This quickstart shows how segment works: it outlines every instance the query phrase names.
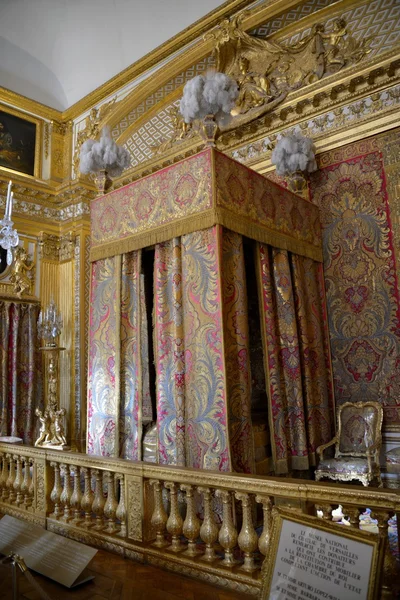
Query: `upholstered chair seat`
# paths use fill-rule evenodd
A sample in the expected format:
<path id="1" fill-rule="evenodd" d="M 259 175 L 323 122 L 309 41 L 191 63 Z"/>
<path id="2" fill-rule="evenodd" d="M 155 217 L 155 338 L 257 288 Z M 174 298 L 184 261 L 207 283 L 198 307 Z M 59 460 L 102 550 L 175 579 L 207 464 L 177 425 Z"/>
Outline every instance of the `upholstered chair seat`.
<path id="1" fill-rule="evenodd" d="M 316 481 L 326 478 L 338 481 L 344 481 L 359 480 L 364 486 L 368 486 L 373 480 L 377 480 L 378 484 L 382 485 L 380 473 L 379 458 L 379 453 L 381 445 L 381 433 L 383 414 L 381 405 L 376 402 L 369 401 L 354 403 L 345 403 L 338 410 L 338 425 L 337 434 L 329 443 L 319 447 L 316 451 L 321 458 L 316 473 Z M 335 458 L 324 458 L 323 454 L 326 449 L 335 444 Z"/>

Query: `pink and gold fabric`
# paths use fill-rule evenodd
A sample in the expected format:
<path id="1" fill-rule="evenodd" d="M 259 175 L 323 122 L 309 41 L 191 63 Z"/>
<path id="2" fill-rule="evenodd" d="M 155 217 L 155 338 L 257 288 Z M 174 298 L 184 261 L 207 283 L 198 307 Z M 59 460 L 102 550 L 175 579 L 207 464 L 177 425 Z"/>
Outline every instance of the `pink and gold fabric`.
<path id="1" fill-rule="evenodd" d="M 321 231 L 318 208 L 310 202 L 293 194 L 265 177 L 212 148 L 208 148 L 198 154 L 93 200 L 91 204 L 92 261 L 169 241 L 173 238 L 219 225 L 255 240 L 285 249 L 322 261 L 321 242 Z"/>
<path id="2" fill-rule="evenodd" d="M 185 384 L 184 367 L 185 363 L 184 348 L 182 292 L 181 242 L 179 238 L 175 238 L 167 242 L 157 245 L 155 251 L 155 268 L 154 272 L 155 306 L 154 334 L 157 376 L 157 407 L 158 445 L 158 459 L 161 464 L 186 465 L 185 436 Z"/>
<path id="3" fill-rule="evenodd" d="M 43 409 L 42 376 L 42 357 L 38 348 L 37 321 L 40 309 L 39 304 L 7 301 L 1 300 L 0 305 L 0 355 L 1 359 L 0 376 L 0 435 L 8 435 L 21 437 L 26 444 L 32 444 L 35 440 L 35 408 Z"/>
<path id="4" fill-rule="evenodd" d="M 222 246 L 222 257 L 220 270 L 222 277 L 222 298 L 226 385 L 227 389 L 229 429 L 232 466 L 234 471 L 250 473 L 254 471 L 254 451 L 251 424 L 251 380 L 249 350 L 248 312 L 247 301 L 246 278 L 242 236 L 234 232 L 221 228 Z"/>
<path id="5" fill-rule="evenodd" d="M 141 454 L 142 404 L 142 395 L 151 401 L 147 388 L 143 394 L 143 386 L 148 385 L 148 379 L 143 380 L 141 365 L 148 357 L 142 353 L 141 330 L 144 296 L 141 291 L 140 278 L 141 252 L 134 252 L 124 255 L 97 261 L 92 266 L 90 317 L 88 405 L 88 453 L 106 456 L 119 456 L 139 461 Z"/>
<path id="6" fill-rule="evenodd" d="M 276 474 L 287 473 L 293 469 L 304 470 L 315 464 L 317 446 L 327 442 L 332 438 L 334 423 L 332 389 L 330 377 L 326 315 L 320 266 L 307 258 L 291 255 L 287 251 L 260 245 L 258 249 L 259 271 L 259 282 L 263 305 L 262 320 L 266 369 L 270 400 L 270 423 L 275 470 Z"/>
<path id="7" fill-rule="evenodd" d="M 177 238 L 157 246 L 155 264 L 156 309 L 155 314 L 155 339 L 157 346 L 157 411 L 159 442 L 159 460 L 165 464 L 177 464 L 205 469 L 251 471 L 253 464 L 253 455 L 251 433 L 248 353 L 248 335 L 246 321 L 246 297 L 243 280 L 234 285 L 235 273 L 243 269 L 243 254 L 239 235 L 214 227 Z M 229 332 L 229 349 L 224 348 L 223 337 L 224 331 Z M 222 269 L 223 256 L 227 261 Z"/>

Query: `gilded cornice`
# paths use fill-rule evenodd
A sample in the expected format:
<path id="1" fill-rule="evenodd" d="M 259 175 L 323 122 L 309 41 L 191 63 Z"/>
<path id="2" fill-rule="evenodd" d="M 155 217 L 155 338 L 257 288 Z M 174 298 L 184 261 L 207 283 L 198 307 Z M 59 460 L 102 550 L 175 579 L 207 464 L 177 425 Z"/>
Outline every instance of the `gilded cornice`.
<path id="1" fill-rule="evenodd" d="M 13 107 L 18 107 L 18 109 L 25 111 L 33 115 L 49 120 L 55 119 L 58 120 L 62 120 L 62 112 L 43 104 L 0 86 L 0 101 Z"/>
<path id="2" fill-rule="evenodd" d="M 60 236 L 41 231 L 38 236 L 38 241 L 40 253 L 42 259 L 57 262 L 61 262 L 71 260 L 73 259 L 76 236 L 72 231 L 69 232 Z"/>
<path id="3" fill-rule="evenodd" d="M 300 124 L 307 132 L 309 121 L 322 116 L 329 111 L 333 113 L 348 105 L 352 106 L 355 102 L 400 83 L 400 61 L 397 51 L 383 57 L 378 57 L 370 66 L 366 65 L 361 69 L 356 67 L 348 69 L 339 80 L 337 76 L 331 76 L 303 90 L 291 93 L 285 102 L 280 105 L 277 110 L 249 123 L 221 135 L 217 142 L 217 148 L 239 159 L 234 153 L 236 149 L 256 144 L 264 138 Z M 199 151 L 204 144 L 198 135 L 176 144 L 161 155 L 153 155 L 150 159 L 127 171 L 119 178 L 114 181 L 114 189 L 172 164 Z M 362 124 L 352 124 L 350 132 L 348 125 L 341 128 L 351 137 L 334 139 L 333 143 L 339 146 L 353 139 L 355 135 L 361 135 L 373 132 L 375 127 L 380 131 L 395 126 L 398 106 L 387 109 L 377 100 L 377 110 Z M 256 166 L 260 159 L 253 156 L 242 160 L 248 165 Z M 326 144 L 335 131 L 325 131 L 323 135 Z M 175 92 L 163 101 L 164 106 L 171 103 L 175 97 Z M 136 127 L 130 129 L 130 136 L 133 131 Z M 269 157 L 270 151 L 263 155 Z M 150 114 L 155 114 L 155 107 Z M 353 130 L 357 125 L 357 131 Z"/>

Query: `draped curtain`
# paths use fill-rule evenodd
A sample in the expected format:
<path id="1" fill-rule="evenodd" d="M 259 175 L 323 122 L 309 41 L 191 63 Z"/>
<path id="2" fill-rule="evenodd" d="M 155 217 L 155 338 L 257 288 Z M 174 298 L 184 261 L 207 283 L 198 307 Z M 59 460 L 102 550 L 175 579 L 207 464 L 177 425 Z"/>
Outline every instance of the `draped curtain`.
<path id="1" fill-rule="evenodd" d="M 246 278 L 242 236 L 218 225 L 155 245 L 154 272 L 154 335 L 153 344 L 156 373 L 156 391 L 158 442 L 158 459 L 159 463 L 225 471 L 254 472 L 254 460 L 251 418 L 251 385 Z M 330 440 L 334 430 L 334 414 L 322 265 L 310 259 L 262 244 L 255 244 L 262 334 L 270 420 L 271 442 L 276 474 L 285 474 L 293 469 L 302 470 L 314 465 L 317 446 Z M 141 250 L 118 256 L 99 260 L 92 265 L 90 328 L 88 427 L 88 453 L 141 460 L 142 424 L 151 420 L 152 416 L 148 377 L 149 353 L 143 276 L 141 272 Z"/>
<path id="2" fill-rule="evenodd" d="M 16 436 L 23 439 L 24 443 L 31 444 L 35 441 L 35 408 L 43 408 L 41 355 L 38 348 L 37 322 L 40 308 L 38 304 L 0 300 L 0 417 L 0 435 Z"/>
<path id="3" fill-rule="evenodd" d="M 250 378 L 248 344 L 247 306 L 242 239 L 240 235 L 216 226 L 156 245 L 155 260 L 155 338 L 157 381 L 157 410 L 159 461 L 164 464 L 172 464 L 210 469 L 252 472 L 254 463 L 250 415 Z"/>
<path id="4" fill-rule="evenodd" d="M 106 456 L 118 456 L 140 461 L 141 455 L 141 446 L 142 424 L 151 420 L 151 404 L 149 388 L 148 365 L 147 321 L 143 280 L 141 273 L 141 252 L 137 251 L 114 257 L 100 260 L 92 264 L 90 319 L 88 403 L 88 453 Z"/>
<path id="5" fill-rule="evenodd" d="M 293 469 L 305 470 L 316 464 L 316 448 L 332 439 L 334 432 L 334 404 L 332 387 L 325 297 L 324 293 L 322 264 L 307 258 L 258 243 L 257 253 L 265 367 L 269 390 L 269 406 L 273 456 L 276 475 L 286 473 Z"/>

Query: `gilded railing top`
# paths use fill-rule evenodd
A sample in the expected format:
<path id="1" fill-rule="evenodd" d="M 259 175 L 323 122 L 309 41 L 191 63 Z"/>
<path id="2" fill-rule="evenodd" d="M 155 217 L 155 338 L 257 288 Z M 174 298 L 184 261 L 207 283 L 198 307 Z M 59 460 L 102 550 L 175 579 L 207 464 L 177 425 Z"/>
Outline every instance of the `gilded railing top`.
<path id="1" fill-rule="evenodd" d="M 390 489 L 364 488 L 357 486 L 332 483 L 323 483 L 311 481 L 276 477 L 271 477 L 234 473 L 226 473 L 171 466 L 164 466 L 109 457 L 102 457 L 74 452 L 63 452 L 20 445 L 0 444 L 0 454 L 11 454 L 46 461 L 104 470 L 147 479 L 157 479 L 165 481 L 224 489 L 234 490 L 240 492 L 297 500 L 309 501 L 314 503 L 351 504 L 359 507 L 380 508 L 400 512 L 400 492 Z"/>
<path id="2" fill-rule="evenodd" d="M 103 196 L 94 199 L 91 204 L 91 220 L 92 240 L 91 257 L 92 261 L 131 251 L 165 241 L 174 237 L 216 225 L 221 225 L 253 239 L 322 261 L 321 231 L 318 207 L 270 181 L 261 175 L 212 148 L 208 148 L 198 154 Z"/>

